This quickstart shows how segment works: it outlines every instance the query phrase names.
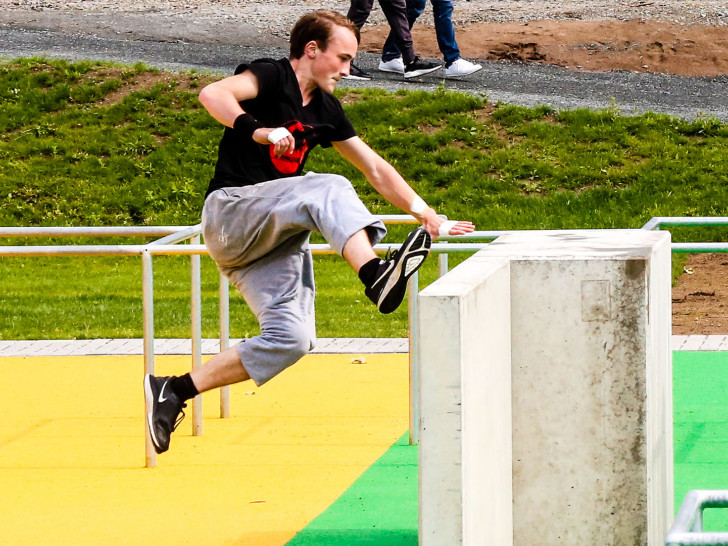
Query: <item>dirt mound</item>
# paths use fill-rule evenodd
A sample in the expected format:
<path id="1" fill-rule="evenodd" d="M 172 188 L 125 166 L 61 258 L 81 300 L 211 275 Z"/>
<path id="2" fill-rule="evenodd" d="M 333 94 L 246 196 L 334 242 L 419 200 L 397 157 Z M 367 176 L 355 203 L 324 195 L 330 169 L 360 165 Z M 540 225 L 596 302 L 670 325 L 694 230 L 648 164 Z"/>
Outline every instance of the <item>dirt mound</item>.
<path id="1" fill-rule="evenodd" d="M 728 254 L 699 254 L 690 256 L 684 267 L 685 271 L 680 278 L 677 286 L 673 288 L 673 333 L 684 335 L 698 334 L 703 335 L 728 334 L 728 318 L 726 314 L 728 303 Z"/>
<path id="2" fill-rule="evenodd" d="M 716 27 L 636 20 L 625 21 L 613 20 L 588 21 L 576 20 L 545 20 L 520 23 L 475 23 L 456 29 L 456 38 L 465 58 L 545 63 L 586 71 L 624 70 L 694 76 L 714 76 L 728 74 L 728 27 Z M 441 56 L 436 41 L 434 28 L 415 24 L 413 36 L 417 53 L 425 57 L 437 58 Z M 362 34 L 362 50 L 379 52 L 389 30 L 386 26 L 364 27 Z"/>

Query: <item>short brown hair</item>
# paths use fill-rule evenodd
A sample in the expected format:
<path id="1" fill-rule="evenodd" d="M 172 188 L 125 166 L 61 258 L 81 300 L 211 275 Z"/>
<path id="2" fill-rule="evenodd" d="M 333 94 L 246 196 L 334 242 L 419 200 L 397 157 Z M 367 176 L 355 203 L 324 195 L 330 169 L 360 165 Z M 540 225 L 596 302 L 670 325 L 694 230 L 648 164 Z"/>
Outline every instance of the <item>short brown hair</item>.
<path id="1" fill-rule="evenodd" d="M 330 40 L 335 26 L 345 27 L 353 32 L 359 44 L 360 36 L 359 28 L 349 19 L 343 15 L 337 12 L 329 10 L 317 10 L 301 17 L 296 23 L 291 31 L 290 40 L 290 59 L 298 59 L 303 56 L 305 45 L 314 40 L 320 49 L 325 50 Z"/>

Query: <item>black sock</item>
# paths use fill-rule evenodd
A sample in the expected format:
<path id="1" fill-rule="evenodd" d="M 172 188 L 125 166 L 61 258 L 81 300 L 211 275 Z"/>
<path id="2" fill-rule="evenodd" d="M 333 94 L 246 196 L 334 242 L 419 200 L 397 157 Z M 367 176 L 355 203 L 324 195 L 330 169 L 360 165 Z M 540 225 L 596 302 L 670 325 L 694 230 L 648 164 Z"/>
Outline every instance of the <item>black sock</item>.
<path id="1" fill-rule="evenodd" d="M 199 392 L 195 386 L 189 373 L 182 376 L 176 377 L 170 380 L 170 387 L 175 394 L 183 401 L 193 398 L 199 394 Z"/>
<path id="2" fill-rule="evenodd" d="M 362 265 L 358 273 L 359 278 L 366 287 L 370 287 L 374 282 L 377 271 L 379 266 L 381 262 L 379 258 L 374 258 L 363 265 Z"/>

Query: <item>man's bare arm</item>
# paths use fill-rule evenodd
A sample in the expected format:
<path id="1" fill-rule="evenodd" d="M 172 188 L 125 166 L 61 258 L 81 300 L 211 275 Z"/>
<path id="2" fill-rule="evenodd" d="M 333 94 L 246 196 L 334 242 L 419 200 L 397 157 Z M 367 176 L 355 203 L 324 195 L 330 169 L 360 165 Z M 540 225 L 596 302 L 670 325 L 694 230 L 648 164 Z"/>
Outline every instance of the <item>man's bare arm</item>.
<path id="1" fill-rule="evenodd" d="M 434 238 L 440 235 L 439 230 L 444 221 L 432 207 L 427 206 L 422 202 L 424 209 L 412 206 L 420 198 L 393 166 L 373 150 L 357 136 L 346 140 L 332 143 L 335 149 L 346 159 L 359 169 L 376 190 L 392 204 L 402 210 L 415 216 Z M 462 221 L 450 226 L 448 230 L 448 235 L 458 235 L 472 232 L 475 228 L 470 221 Z"/>
<path id="2" fill-rule="evenodd" d="M 235 127 L 236 120 L 242 115 L 246 113 L 239 103 L 257 97 L 259 90 L 258 78 L 251 71 L 245 71 L 241 73 L 212 83 L 203 88 L 199 95 L 199 100 L 211 115 L 218 121 L 224 125 L 231 128 Z M 261 126 L 252 131 L 252 137 L 257 143 L 265 145 L 273 143 L 277 155 L 293 152 L 295 145 L 295 139 L 289 134 L 280 138 L 275 138 L 270 136 L 277 128 L 269 128 Z M 251 117 L 250 123 L 256 121 Z"/>

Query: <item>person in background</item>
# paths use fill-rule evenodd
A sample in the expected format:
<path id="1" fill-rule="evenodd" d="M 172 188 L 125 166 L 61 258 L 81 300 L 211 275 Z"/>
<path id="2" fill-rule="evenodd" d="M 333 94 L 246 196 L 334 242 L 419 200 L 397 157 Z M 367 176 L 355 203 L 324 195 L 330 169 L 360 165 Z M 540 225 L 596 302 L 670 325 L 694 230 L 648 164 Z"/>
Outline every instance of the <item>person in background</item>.
<path id="1" fill-rule="evenodd" d="M 402 69 L 398 71 L 407 79 L 427 74 L 441 68 L 441 64 L 425 61 L 419 58 L 415 52 L 410 29 L 412 25 L 408 23 L 406 0 L 378 0 L 383 12 L 390 26 L 389 40 L 397 49 Z M 360 30 L 368 19 L 373 7 L 374 0 L 352 0 L 347 16 Z M 356 80 L 370 80 L 372 76 L 352 62 L 350 73 L 346 78 Z"/>
<path id="2" fill-rule="evenodd" d="M 455 36 L 455 32 L 452 20 L 453 0 L 430 0 L 432 4 L 436 36 L 439 48 L 444 57 L 445 65 L 445 77 L 459 77 L 469 75 L 482 69 L 482 65 L 473 63 L 462 58 Z M 379 71 L 401 73 L 405 70 L 401 51 L 391 31 L 383 47 L 381 63 L 379 65 Z M 406 0 L 406 14 L 410 30 L 425 8 L 427 0 Z"/>

